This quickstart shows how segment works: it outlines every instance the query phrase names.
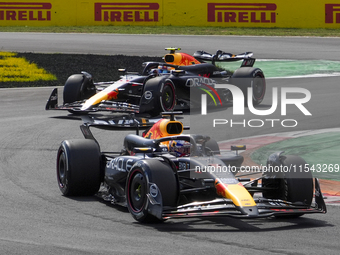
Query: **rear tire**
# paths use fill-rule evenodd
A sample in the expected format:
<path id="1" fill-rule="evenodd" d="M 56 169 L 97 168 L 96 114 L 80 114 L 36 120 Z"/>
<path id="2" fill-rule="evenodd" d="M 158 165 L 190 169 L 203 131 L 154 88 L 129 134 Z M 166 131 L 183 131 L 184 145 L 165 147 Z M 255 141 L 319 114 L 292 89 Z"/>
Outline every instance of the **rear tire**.
<path id="1" fill-rule="evenodd" d="M 98 144 L 92 140 L 83 139 L 81 140 L 67 140 L 63 141 L 59 148 L 57 156 L 57 168 L 56 166 L 58 186 L 61 192 L 66 196 L 91 196 L 98 192 L 101 181 L 101 174 L 100 170 L 101 162 L 101 156 Z"/>
<path id="2" fill-rule="evenodd" d="M 266 84 L 263 72 L 261 71 L 257 71 L 259 72 L 256 72 L 251 85 L 253 94 L 253 104 L 254 106 L 258 105 L 263 101 L 266 89 Z"/>
<path id="3" fill-rule="evenodd" d="M 231 81 L 232 84 L 237 86 L 242 90 L 245 100 L 245 104 L 247 107 L 248 103 L 248 99 L 247 101 L 248 95 L 248 87 L 252 88 L 253 95 L 252 100 L 253 98 L 253 105 L 255 106 L 260 104 L 263 100 L 265 95 L 266 89 L 266 83 L 264 74 L 261 69 L 257 68 L 247 67 L 244 67 L 237 69 L 232 76 Z"/>

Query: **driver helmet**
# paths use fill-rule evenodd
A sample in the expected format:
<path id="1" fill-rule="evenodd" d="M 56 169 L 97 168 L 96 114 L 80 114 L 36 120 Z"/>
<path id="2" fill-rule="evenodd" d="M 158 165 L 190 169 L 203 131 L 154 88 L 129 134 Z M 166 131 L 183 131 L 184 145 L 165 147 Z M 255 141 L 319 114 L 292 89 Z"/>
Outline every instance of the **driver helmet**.
<path id="1" fill-rule="evenodd" d="M 151 69 L 149 72 L 150 75 L 156 75 L 156 77 L 159 73 L 159 69 L 153 68 L 155 69 Z"/>
<path id="2" fill-rule="evenodd" d="M 158 72 L 161 73 L 169 73 L 171 69 L 171 67 L 164 65 L 159 65 L 158 68 Z"/>
<path id="3" fill-rule="evenodd" d="M 175 152 L 177 157 L 190 156 L 190 150 L 191 146 L 190 142 L 189 142 L 182 140 L 173 140 L 175 141 L 171 141 L 169 145 L 169 151 L 171 152 Z"/>

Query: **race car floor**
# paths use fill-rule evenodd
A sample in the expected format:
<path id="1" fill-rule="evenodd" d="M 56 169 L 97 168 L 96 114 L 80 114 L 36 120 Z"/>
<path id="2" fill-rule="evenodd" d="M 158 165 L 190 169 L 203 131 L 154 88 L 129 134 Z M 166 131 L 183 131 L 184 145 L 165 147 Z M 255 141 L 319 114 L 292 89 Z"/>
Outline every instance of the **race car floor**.
<path id="1" fill-rule="evenodd" d="M 340 138 L 340 128 L 335 129 L 313 130 L 294 132 L 280 133 L 250 137 L 219 142 L 219 146 L 222 152 L 230 150 L 230 145 L 246 145 L 246 150 L 239 153 L 244 157 L 243 166 L 247 167 L 254 166 L 259 168 L 264 165 L 267 157 L 267 155 L 263 156 L 265 158 L 254 161 L 252 156 L 266 146 L 271 145 L 271 147 L 277 148 L 276 151 L 281 151 L 279 144 L 280 142 L 285 141 L 285 146 L 288 147 L 290 146 L 295 148 L 294 154 L 303 154 L 303 158 L 309 163 L 307 159 L 308 155 L 302 145 L 298 148 L 304 152 L 296 151 L 296 146 L 295 145 L 298 140 L 293 138 L 308 137 L 309 141 L 313 140 L 313 137 L 326 135 L 335 132 L 336 136 Z M 340 173 L 339 172 L 331 174 L 331 178 L 325 174 L 323 175 L 317 172 L 321 188 L 326 203 L 329 204 L 340 205 Z M 323 147 L 317 146 L 317 151 L 320 156 L 322 155 L 324 149 L 324 154 L 327 154 L 328 147 Z M 332 150 L 340 151 L 340 144 L 337 146 L 332 146 Z M 258 161 L 265 162 L 259 164 Z M 261 155 L 264 153 L 257 153 Z"/>

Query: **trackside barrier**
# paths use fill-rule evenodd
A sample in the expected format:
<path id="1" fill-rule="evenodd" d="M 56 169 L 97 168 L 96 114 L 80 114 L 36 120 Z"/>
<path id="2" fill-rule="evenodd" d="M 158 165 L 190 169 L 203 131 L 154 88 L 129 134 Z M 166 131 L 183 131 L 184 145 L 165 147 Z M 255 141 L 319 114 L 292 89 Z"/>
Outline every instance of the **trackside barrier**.
<path id="1" fill-rule="evenodd" d="M 194 1 L 172 0 L 143 0 L 96 0 L 20 0 L 8 1 L 0 2 L 0 26 L 64 26 L 125 25 L 158 26 L 211 26 L 234 27 L 273 27 L 296 28 L 340 28 L 340 0 L 259 0 L 198 0 Z"/>

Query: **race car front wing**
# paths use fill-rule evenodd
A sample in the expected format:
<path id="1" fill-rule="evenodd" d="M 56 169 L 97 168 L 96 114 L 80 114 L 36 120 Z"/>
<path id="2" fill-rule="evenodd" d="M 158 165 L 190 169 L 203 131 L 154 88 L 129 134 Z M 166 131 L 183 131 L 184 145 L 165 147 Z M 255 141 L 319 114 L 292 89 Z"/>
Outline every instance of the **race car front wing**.
<path id="1" fill-rule="evenodd" d="M 46 104 L 45 109 L 46 110 L 67 110 L 72 113 L 79 113 L 77 114 L 103 111 L 118 112 L 135 113 L 139 113 L 139 106 L 137 105 L 127 103 L 123 102 L 107 101 L 103 101 L 99 104 L 90 108 L 91 109 L 82 110 L 83 103 L 82 101 L 64 104 L 65 105 L 58 105 L 58 90 L 56 87 L 52 92 Z"/>
<path id="2" fill-rule="evenodd" d="M 316 213 L 326 213 L 327 211 L 326 206 L 321 191 L 319 183 L 317 178 L 315 178 L 315 200 L 311 207 L 301 202 L 297 202 L 295 203 L 278 199 L 269 199 L 260 197 L 253 200 L 256 202 L 256 208 L 250 208 L 248 212 L 242 208 L 235 206 L 231 199 L 222 198 L 204 202 L 196 202 L 183 205 L 176 208 L 166 209 L 164 208 L 162 215 L 163 219 L 174 218 L 200 217 L 225 216 L 239 218 L 258 218 L 282 215 L 294 215 Z"/>

